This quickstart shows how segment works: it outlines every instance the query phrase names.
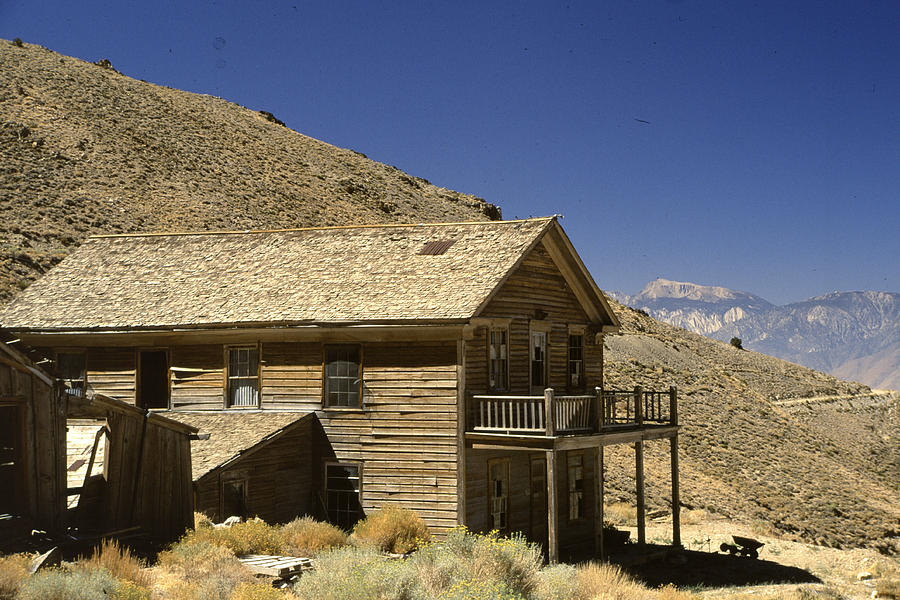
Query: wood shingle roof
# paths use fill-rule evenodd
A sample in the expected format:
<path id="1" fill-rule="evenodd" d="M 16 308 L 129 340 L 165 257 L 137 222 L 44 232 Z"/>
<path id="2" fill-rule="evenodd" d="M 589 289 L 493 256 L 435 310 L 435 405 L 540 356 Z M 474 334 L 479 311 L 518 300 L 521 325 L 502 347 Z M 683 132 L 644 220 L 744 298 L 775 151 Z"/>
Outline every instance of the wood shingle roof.
<path id="1" fill-rule="evenodd" d="M 254 232 L 101 236 L 92 238 L 0 311 L 0 325 L 14 330 L 53 331 L 115 330 L 361 323 L 444 322 L 464 321 L 476 315 L 481 306 L 524 256 L 555 223 L 555 217 L 513 221 L 443 224 L 367 226 Z"/>

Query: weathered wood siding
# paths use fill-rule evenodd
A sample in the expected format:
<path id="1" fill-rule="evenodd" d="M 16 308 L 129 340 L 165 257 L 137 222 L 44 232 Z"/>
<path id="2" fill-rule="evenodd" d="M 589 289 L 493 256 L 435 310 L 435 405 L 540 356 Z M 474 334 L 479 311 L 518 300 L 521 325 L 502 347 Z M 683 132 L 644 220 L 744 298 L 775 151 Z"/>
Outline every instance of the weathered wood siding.
<path id="1" fill-rule="evenodd" d="M 261 377 L 262 401 L 265 408 L 314 411 L 322 406 L 322 369 L 323 353 L 322 346 L 317 343 L 264 343 L 262 347 L 261 362 Z"/>
<path id="2" fill-rule="evenodd" d="M 473 450 L 469 449 L 466 460 L 466 524 L 471 530 L 485 532 L 490 529 L 490 520 L 488 466 L 490 460 L 508 458 L 510 464 L 509 523 L 511 532 L 521 532 L 537 543 L 545 544 L 546 525 L 532 524 L 531 457 L 546 457 L 546 452 L 483 450 Z M 593 474 L 593 450 L 583 450 L 584 496 L 584 518 L 569 522 L 569 506 L 567 452 L 557 452 L 555 465 L 558 517 L 559 544 L 562 551 L 573 553 L 591 548 L 593 541 L 595 484 Z M 547 516 L 545 512 L 542 517 L 546 521 Z"/>
<path id="3" fill-rule="evenodd" d="M 91 391 L 133 404 L 135 403 L 136 354 L 134 348 L 90 348 L 87 352 L 86 363 L 88 387 Z"/>
<path id="4" fill-rule="evenodd" d="M 549 384 L 559 393 L 566 393 L 569 325 L 586 326 L 590 321 L 542 243 L 534 248 L 507 280 L 480 316 L 492 318 L 510 318 L 509 335 L 509 392 L 513 394 L 530 394 L 530 324 L 538 309 L 547 313 L 543 321 L 550 323 L 547 345 L 549 369 Z M 478 394 L 488 392 L 487 338 L 483 334 L 467 342 L 466 355 L 466 385 L 469 393 Z M 585 335 L 585 367 L 587 390 L 602 384 L 602 345 L 595 345 L 591 335 Z"/>
<path id="5" fill-rule="evenodd" d="M 417 511 L 437 535 L 457 524 L 457 403 L 456 342 L 402 343 L 363 344 L 364 411 L 323 410 L 318 413 L 331 447 L 321 450 L 323 460 L 362 461 L 362 503 L 364 511 L 368 512 L 388 503 L 401 505 Z"/>
<path id="6" fill-rule="evenodd" d="M 257 516 L 270 523 L 285 523 L 301 515 L 315 513 L 314 496 L 315 492 L 313 476 L 315 459 L 313 439 L 316 434 L 313 417 L 309 417 L 289 426 L 281 435 L 266 441 L 226 467 L 214 470 L 200 478 L 195 485 L 197 502 L 196 510 L 205 513 L 219 523 L 230 515 L 222 514 L 222 482 L 229 480 L 242 480 L 246 487 L 248 516 Z"/>
<path id="7" fill-rule="evenodd" d="M 173 409 L 197 410 L 208 409 L 216 410 L 224 408 L 224 347 L 219 344 L 175 346 L 170 349 L 171 359 L 170 373 L 171 387 L 171 405 Z"/>
<path id="8" fill-rule="evenodd" d="M 16 407 L 20 422 L 21 446 L 19 450 L 20 468 L 19 490 L 4 490 L 4 493 L 20 493 L 17 503 L 23 511 L 24 515 L 32 519 L 35 526 L 49 530 L 58 531 L 64 527 L 66 482 L 65 459 L 65 423 L 66 397 L 59 386 L 50 385 L 30 371 L 12 355 L 4 352 L 0 354 L 0 405 Z"/>

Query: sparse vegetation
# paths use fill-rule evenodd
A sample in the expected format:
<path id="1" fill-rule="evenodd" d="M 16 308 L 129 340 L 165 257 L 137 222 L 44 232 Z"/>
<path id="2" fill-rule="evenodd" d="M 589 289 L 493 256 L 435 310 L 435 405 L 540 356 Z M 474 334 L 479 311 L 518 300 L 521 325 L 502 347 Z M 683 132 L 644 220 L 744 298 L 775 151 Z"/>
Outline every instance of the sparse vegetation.
<path id="1" fill-rule="evenodd" d="M 27 554 L 14 554 L 6 556 L 0 556 L 0 600 L 12 600 L 15 596 L 22 582 L 27 578 L 30 564 L 34 557 Z"/>
<path id="2" fill-rule="evenodd" d="M 378 549 L 385 552 L 404 554 L 416 549 L 419 545 L 430 540 L 430 534 L 424 521 L 413 511 L 393 505 L 387 505 L 369 514 L 354 527 L 353 536 L 356 540 L 373 544 Z"/>
<path id="3" fill-rule="evenodd" d="M 13 39 L 12 44 L 17 47 L 22 48 L 23 46 L 23 41 L 19 38 L 17 37 Z"/>
<path id="4" fill-rule="evenodd" d="M 116 540 L 103 540 L 100 546 L 95 548 L 92 555 L 89 559 L 84 559 L 78 562 L 86 569 L 104 569 L 111 575 L 120 580 L 129 581 L 137 586 L 145 588 L 151 584 L 151 580 L 142 561 L 133 556 L 127 547 L 120 546 Z"/>
<path id="5" fill-rule="evenodd" d="M 729 342 L 732 346 L 736 348 L 736 349 L 743 350 L 741 338 L 736 337 L 732 337 Z"/>
<path id="6" fill-rule="evenodd" d="M 337 527 L 328 523 L 320 522 L 308 517 L 301 517 L 287 524 L 282 528 L 281 533 L 288 554 L 295 556 L 305 556 L 314 557 L 324 551 L 344 546 L 349 543 L 347 534 Z"/>

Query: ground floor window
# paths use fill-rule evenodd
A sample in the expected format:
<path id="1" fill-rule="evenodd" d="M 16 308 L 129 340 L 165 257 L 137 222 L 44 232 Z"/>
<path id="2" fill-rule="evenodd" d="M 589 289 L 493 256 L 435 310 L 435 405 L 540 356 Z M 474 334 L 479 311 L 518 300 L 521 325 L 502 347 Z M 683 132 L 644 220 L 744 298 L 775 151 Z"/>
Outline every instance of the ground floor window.
<path id="1" fill-rule="evenodd" d="M 359 464 L 343 463 L 338 464 L 332 463 L 326 465 L 326 506 L 329 522 L 349 531 L 362 515 L 361 498 L 361 469 Z"/>
<path id="2" fill-rule="evenodd" d="M 583 519 L 585 515 L 584 508 L 584 456 L 581 452 L 576 453 L 570 452 L 567 455 L 568 495 L 568 517 L 570 521 Z"/>
<path id="3" fill-rule="evenodd" d="M 84 352 L 61 352 L 57 354 L 57 372 L 59 376 L 67 386 L 67 393 L 74 396 L 83 397 L 86 384 L 86 357 Z"/>
<path id="4" fill-rule="evenodd" d="M 509 458 L 490 460 L 488 464 L 489 477 L 490 529 L 503 532 L 508 530 L 509 497 Z"/>
<path id="5" fill-rule="evenodd" d="M 220 517 L 224 520 L 231 516 L 238 516 L 244 519 L 248 517 L 247 500 L 247 483 L 245 479 L 230 479 L 222 482 L 222 503 L 223 513 Z"/>

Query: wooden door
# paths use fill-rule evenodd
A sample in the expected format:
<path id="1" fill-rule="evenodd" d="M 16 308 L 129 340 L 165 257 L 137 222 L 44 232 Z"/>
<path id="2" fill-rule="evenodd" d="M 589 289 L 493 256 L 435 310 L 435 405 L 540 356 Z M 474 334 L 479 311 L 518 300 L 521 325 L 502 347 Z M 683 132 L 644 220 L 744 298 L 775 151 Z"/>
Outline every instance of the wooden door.
<path id="1" fill-rule="evenodd" d="M 24 477 L 22 459 L 22 431 L 21 412 L 17 405 L 2 405 L 0 409 L 0 491 L 0 514 L 18 514 L 22 508 L 25 493 L 24 486 Z"/>
<path id="2" fill-rule="evenodd" d="M 546 553 L 548 539 L 547 538 L 548 507 L 547 502 L 547 473 L 545 457 L 531 457 L 530 464 L 530 524 L 529 537 L 530 541 L 540 544 Z"/>
<path id="3" fill-rule="evenodd" d="M 163 350 L 139 351 L 138 380 L 137 393 L 138 405 L 144 408 L 157 408 L 164 409 L 169 407 L 169 376 L 167 352 Z"/>

